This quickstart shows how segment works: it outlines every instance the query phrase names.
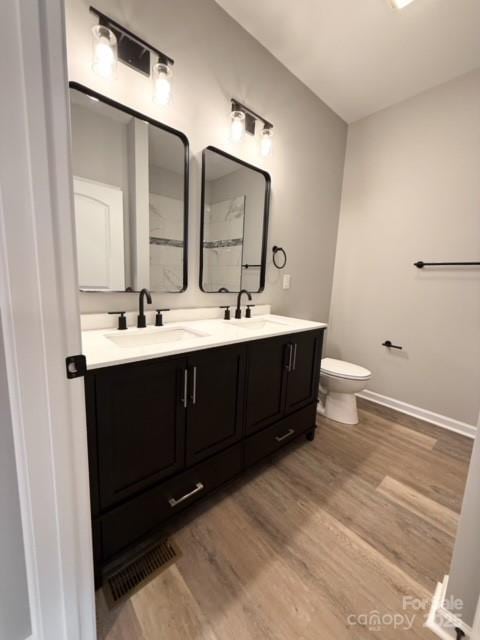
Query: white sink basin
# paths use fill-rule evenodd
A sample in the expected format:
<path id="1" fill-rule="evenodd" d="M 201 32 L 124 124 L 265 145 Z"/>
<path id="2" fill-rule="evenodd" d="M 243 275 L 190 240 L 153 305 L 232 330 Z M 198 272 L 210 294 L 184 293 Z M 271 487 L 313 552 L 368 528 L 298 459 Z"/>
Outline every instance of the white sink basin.
<path id="1" fill-rule="evenodd" d="M 118 346 L 128 348 L 147 346 L 190 340 L 196 338 L 207 337 L 209 334 L 188 328 L 180 327 L 152 327 L 152 328 L 128 330 L 124 332 L 120 332 L 104 336 Z"/>
<path id="2" fill-rule="evenodd" d="M 274 330 L 287 326 L 283 323 L 271 320 L 257 319 L 259 320 L 247 318 L 241 320 L 235 320 L 225 321 L 229 324 L 233 326 L 251 330 L 259 330 L 270 329 Z"/>

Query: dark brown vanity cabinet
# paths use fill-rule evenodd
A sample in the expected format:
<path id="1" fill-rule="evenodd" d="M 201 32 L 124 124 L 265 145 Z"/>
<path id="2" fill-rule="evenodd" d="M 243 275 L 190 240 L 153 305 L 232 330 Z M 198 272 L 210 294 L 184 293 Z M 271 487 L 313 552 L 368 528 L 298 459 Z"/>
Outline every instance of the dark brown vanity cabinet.
<path id="1" fill-rule="evenodd" d="M 130 557 L 144 541 L 156 536 L 166 520 L 239 473 L 245 468 L 303 433 L 313 437 L 323 329 L 193 352 L 186 355 L 161 358 L 89 371 L 86 380 L 87 417 L 96 581 L 100 585 L 102 570 Z"/>
<path id="2" fill-rule="evenodd" d="M 183 378 L 186 365 L 186 358 L 167 359 L 143 362 L 100 370 L 94 374 L 94 385 L 96 404 L 96 433 L 100 507 L 104 510 L 149 486 L 179 471 L 184 467 L 185 429 L 186 412 L 183 403 Z"/>
<path id="3" fill-rule="evenodd" d="M 316 401 L 317 397 L 320 371 L 319 361 L 322 349 L 323 332 L 310 331 L 292 335 L 288 349 L 287 382 L 285 396 L 285 413 L 296 411 Z"/>
<path id="4" fill-rule="evenodd" d="M 249 434 L 259 430 L 277 420 L 283 415 L 284 403 L 290 336 L 283 336 L 279 338 L 270 338 L 249 343 L 247 347 L 248 373 L 246 400 L 246 433 Z"/>
<path id="5" fill-rule="evenodd" d="M 189 357 L 188 362 L 189 389 L 190 387 L 186 436 L 186 465 L 192 465 L 239 440 L 242 436 L 243 422 L 245 366 L 245 345 L 196 352 Z"/>
<path id="6" fill-rule="evenodd" d="M 323 331 L 308 331 L 278 338 L 272 338 L 249 343 L 247 350 L 248 366 L 248 375 L 246 399 L 246 433 L 252 434 L 264 428 L 288 414 L 316 401 L 319 375 L 319 363 L 322 346 Z"/>

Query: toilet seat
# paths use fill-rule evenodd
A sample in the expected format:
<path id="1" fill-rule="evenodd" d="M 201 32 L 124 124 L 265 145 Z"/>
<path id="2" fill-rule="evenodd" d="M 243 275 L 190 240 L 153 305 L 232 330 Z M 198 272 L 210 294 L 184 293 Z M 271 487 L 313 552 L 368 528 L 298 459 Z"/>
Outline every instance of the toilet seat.
<path id="1" fill-rule="evenodd" d="M 321 373 L 330 376 L 337 378 L 353 380 L 367 380 L 371 378 L 371 372 L 367 369 L 358 365 L 348 362 L 331 358 L 323 358 L 321 362 Z"/>

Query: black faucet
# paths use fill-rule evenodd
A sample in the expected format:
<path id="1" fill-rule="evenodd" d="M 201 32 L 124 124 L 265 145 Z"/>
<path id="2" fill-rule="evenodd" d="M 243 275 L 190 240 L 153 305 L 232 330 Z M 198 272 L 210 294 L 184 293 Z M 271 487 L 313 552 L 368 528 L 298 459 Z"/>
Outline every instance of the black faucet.
<path id="1" fill-rule="evenodd" d="M 241 316 L 241 300 L 242 294 L 246 294 L 248 297 L 249 301 L 253 300 L 251 295 L 246 289 L 242 289 L 238 294 L 237 301 L 237 305 L 235 313 L 235 318 L 240 320 Z"/>
<path id="2" fill-rule="evenodd" d="M 146 328 L 146 318 L 144 312 L 144 299 L 146 298 L 148 304 L 152 304 L 152 300 L 151 295 L 148 289 L 144 288 L 140 291 L 139 298 L 139 314 L 137 318 L 137 328 Z"/>

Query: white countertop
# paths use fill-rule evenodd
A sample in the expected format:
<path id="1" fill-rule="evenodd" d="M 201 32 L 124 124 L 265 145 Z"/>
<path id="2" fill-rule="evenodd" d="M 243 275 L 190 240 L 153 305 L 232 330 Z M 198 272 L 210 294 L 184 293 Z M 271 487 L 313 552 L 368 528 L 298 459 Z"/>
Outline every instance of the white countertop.
<path id="1" fill-rule="evenodd" d="M 239 326 L 236 320 L 210 319 L 173 322 L 166 322 L 164 327 L 149 326 L 143 329 L 131 328 L 124 331 L 119 331 L 111 328 L 82 331 L 82 352 L 86 357 L 88 370 L 168 356 L 255 340 L 292 333 L 324 328 L 327 324 L 269 314 L 256 316 L 240 321 L 243 326 Z M 134 341 L 136 335 L 142 336 L 142 340 L 149 340 L 149 335 L 158 334 L 167 334 L 170 341 L 159 344 L 152 344 L 128 346 L 116 344 L 114 340 Z M 184 339 L 176 339 L 181 335 L 185 336 L 185 332 L 197 333 Z M 248 322 L 252 323 L 248 329 Z"/>

